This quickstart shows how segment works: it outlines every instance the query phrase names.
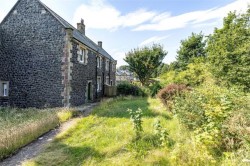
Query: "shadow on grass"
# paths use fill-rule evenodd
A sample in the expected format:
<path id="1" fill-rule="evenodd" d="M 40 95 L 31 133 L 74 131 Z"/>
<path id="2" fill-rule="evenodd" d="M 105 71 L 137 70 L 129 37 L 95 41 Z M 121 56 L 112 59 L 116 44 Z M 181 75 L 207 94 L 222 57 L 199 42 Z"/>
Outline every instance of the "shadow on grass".
<path id="1" fill-rule="evenodd" d="M 149 102 L 148 104 L 147 98 L 138 98 L 133 97 L 129 98 L 121 98 L 115 99 L 111 101 L 102 103 L 101 105 L 94 109 L 94 110 L 91 115 L 95 115 L 101 117 L 106 117 L 125 118 L 130 118 L 130 116 L 128 112 L 126 111 L 129 109 L 136 110 L 140 107 L 143 112 L 143 117 L 153 117 L 162 116 L 167 119 L 171 119 L 171 117 L 165 114 L 155 112 L 150 109 L 149 110 L 150 104 Z"/>
<path id="2" fill-rule="evenodd" d="M 87 160 L 93 160 L 93 159 L 98 162 L 102 161 L 105 157 L 105 155 L 99 152 L 93 148 L 89 146 L 76 147 L 72 147 L 64 144 L 59 143 L 59 145 L 57 142 L 56 147 L 52 146 L 48 147 L 39 157 L 34 159 L 32 162 L 33 165 L 41 165 L 48 166 L 46 165 L 55 166 L 60 165 L 64 166 L 75 165 L 80 165 L 87 164 L 85 163 L 89 161 Z"/>

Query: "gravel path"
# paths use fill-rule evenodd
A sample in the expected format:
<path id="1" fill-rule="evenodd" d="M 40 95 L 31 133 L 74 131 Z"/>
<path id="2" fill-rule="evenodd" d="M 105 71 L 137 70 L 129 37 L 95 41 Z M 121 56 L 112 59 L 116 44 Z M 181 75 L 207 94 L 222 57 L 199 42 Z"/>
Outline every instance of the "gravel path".
<path id="1" fill-rule="evenodd" d="M 76 108 L 76 109 L 82 113 L 82 117 L 80 117 L 74 118 L 64 123 L 59 127 L 48 132 L 40 137 L 36 140 L 24 147 L 20 149 L 17 153 L 10 157 L 0 162 L 0 166 L 21 166 L 21 163 L 25 161 L 33 158 L 39 154 L 45 145 L 52 141 L 56 136 L 58 134 L 64 131 L 65 131 L 76 124 L 78 121 L 80 119 L 89 115 L 94 107 L 99 104 L 97 103 L 94 103 L 83 106 Z"/>

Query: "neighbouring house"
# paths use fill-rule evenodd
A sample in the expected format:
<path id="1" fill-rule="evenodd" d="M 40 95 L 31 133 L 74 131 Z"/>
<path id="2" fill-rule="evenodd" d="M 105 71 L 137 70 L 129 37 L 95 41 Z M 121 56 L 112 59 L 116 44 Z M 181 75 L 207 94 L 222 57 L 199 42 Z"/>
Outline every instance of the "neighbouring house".
<path id="1" fill-rule="evenodd" d="M 127 70 L 123 70 L 119 69 L 116 71 L 116 84 L 119 84 L 123 82 L 130 82 L 137 81 L 137 78 L 136 78 L 134 73 Z"/>
<path id="2" fill-rule="evenodd" d="M 102 42 L 95 43 L 85 35 L 85 27 L 83 19 L 77 24 L 77 28 L 75 28 L 45 5 L 40 0 L 18 0 L 15 5 L 0 24 L 0 106 L 27 107 L 49 107 L 76 106 L 81 105 L 87 102 L 93 102 L 103 97 L 105 85 L 115 85 L 116 62 L 102 47 Z"/>

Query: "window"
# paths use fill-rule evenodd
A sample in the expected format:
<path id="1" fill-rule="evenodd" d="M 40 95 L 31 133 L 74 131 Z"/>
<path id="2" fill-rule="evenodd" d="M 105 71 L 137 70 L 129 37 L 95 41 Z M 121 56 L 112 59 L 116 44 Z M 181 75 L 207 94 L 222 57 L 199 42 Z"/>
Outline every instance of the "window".
<path id="1" fill-rule="evenodd" d="M 112 87 L 113 85 L 113 81 L 111 79 L 110 84 Z"/>
<path id="2" fill-rule="evenodd" d="M 112 71 L 115 72 L 116 70 L 116 64 L 114 63 L 112 63 Z"/>
<path id="3" fill-rule="evenodd" d="M 106 76 L 106 85 L 109 85 L 109 76 Z"/>
<path id="4" fill-rule="evenodd" d="M 101 68 L 101 66 L 102 62 L 101 64 L 102 61 L 100 56 L 97 56 L 97 67 L 100 68 Z"/>
<path id="5" fill-rule="evenodd" d="M 102 89 L 101 86 L 101 77 L 98 76 L 97 79 L 97 91 L 100 91 Z"/>
<path id="6" fill-rule="evenodd" d="M 0 90 L 0 96 L 8 97 L 7 96 L 9 95 L 9 82 L 3 81 L 5 82 L 1 81 L 0 82 L 0 88 L 1 92 Z"/>
<path id="7" fill-rule="evenodd" d="M 80 63 L 87 64 L 87 60 L 88 56 L 87 53 L 88 55 L 88 50 L 86 49 L 80 48 L 78 52 L 78 60 Z"/>
<path id="8" fill-rule="evenodd" d="M 106 71 L 109 71 L 109 60 L 106 60 Z"/>

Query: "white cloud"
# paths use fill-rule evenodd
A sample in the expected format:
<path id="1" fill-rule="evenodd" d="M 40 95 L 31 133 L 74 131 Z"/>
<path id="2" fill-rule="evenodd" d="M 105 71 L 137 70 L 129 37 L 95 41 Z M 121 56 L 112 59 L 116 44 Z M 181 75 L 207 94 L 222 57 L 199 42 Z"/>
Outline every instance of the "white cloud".
<path id="1" fill-rule="evenodd" d="M 137 31 L 150 30 L 159 31 L 175 29 L 187 27 L 189 25 L 193 25 L 197 24 L 202 25 L 201 23 L 212 20 L 217 19 L 215 20 L 221 19 L 226 16 L 229 11 L 234 11 L 235 9 L 239 13 L 245 12 L 247 9 L 248 4 L 250 4 L 250 0 L 237 0 L 225 6 L 218 8 L 214 8 L 207 10 L 199 11 L 195 11 L 175 16 L 172 16 L 168 13 L 163 13 L 156 16 L 151 20 L 151 23 L 146 24 L 137 26 L 134 30 Z"/>
<path id="2" fill-rule="evenodd" d="M 169 37 L 169 35 L 165 36 L 154 36 L 145 40 L 138 45 L 140 46 L 144 46 L 149 44 L 158 42 L 165 39 Z"/>
<path id="3" fill-rule="evenodd" d="M 144 9 L 140 9 L 136 11 L 123 15 L 122 16 L 121 12 L 114 7 L 103 0 L 93 0 L 88 3 L 84 4 L 77 8 L 76 12 L 74 13 L 74 17 L 73 21 L 75 25 L 82 18 L 84 19 L 87 25 L 87 28 L 103 29 L 114 30 L 120 27 L 130 27 L 138 25 L 153 18 L 156 14 L 156 13 L 152 11 L 148 11 Z"/>
<path id="4" fill-rule="evenodd" d="M 127 64 L 123 59 L 125 58 L 125 54 L 127 54 L 123 51 L 117 51 L 112 53 L 111 52 L 112 57 L 116 59 L 117 61 L 117 66 L 126 65 Z"/>

